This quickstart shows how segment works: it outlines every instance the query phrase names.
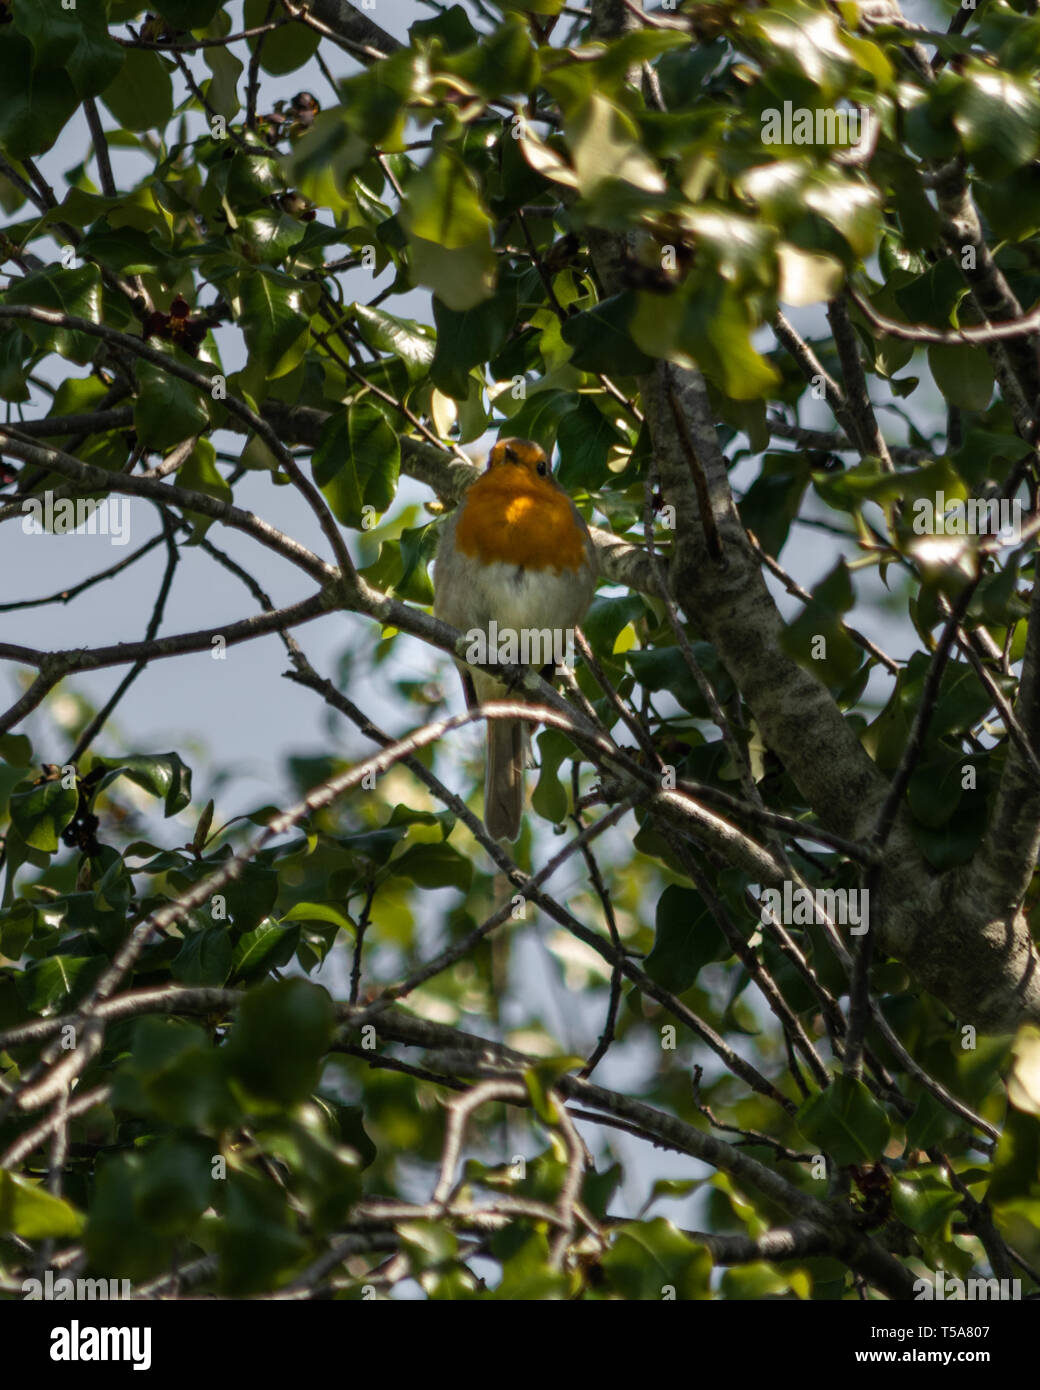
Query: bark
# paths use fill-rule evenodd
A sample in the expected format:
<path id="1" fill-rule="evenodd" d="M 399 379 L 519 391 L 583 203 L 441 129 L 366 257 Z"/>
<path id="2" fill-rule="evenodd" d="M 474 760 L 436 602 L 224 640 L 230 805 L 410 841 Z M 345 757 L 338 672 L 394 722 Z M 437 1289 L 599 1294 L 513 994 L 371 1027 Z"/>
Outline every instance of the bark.
<path id="1" fill-rule="evenodd" d="M 677 530 L 668 583 L 674 598 L 714 645 L 769 744 L 825 827 L 849 838 L 870 839 L 889 786 L 825 686 L 784 651 L 780 639 L 783 623 L 739 519 L 701 373 L 661 362 L 639 383 L 664 500 L 676 508 Z M 882 950 L 904 962 L 918 981 L 944 1002 L 958 1018 L 992 1030 L 1012 1029 L 1025 1020 L 1040 1021 L 1040 964 L 1020 905 L 1040 848 L 1040 790 L 1020 752 L 1010 750 L 990 833 L 971 866 L 939 875 L 920 856 L 901 813 L 888 840 L 871 904 L 871 927 Z M 1004 364 L 1024 425 L 1036 396 L 1036 359 L 1031 340 L 1006 355 Z M 987 310 L 1012 318 L 1017 305 L 984 246 L 971 286 Z M 601 232 L 589 234 L 594 263 L 605 295 L 622 288 L 623 238 Z M 1032 737 L 1040 732 L 1037 615 L 1016 712 Z M 949 190 L 945 210 L 949 235 L 981 242 L 978 218 L 968 196 Z M 630 26 L 631 13 L 592 3 L 603 36 Z M 712 533 L 721 541 L 721 554 L 713 555 Z"/>

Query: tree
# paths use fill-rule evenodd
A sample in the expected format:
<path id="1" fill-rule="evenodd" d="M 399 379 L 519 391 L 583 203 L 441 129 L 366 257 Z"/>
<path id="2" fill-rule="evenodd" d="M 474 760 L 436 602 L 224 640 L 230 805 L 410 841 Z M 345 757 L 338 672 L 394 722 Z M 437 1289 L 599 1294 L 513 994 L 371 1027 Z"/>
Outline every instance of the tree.
<path id="1" fill-rule="evenodd" d="M 240 27 L 215 0 L 78 0 L 75 9 L 0 2 L 0 198 L 7 213 L 0 341 L 4 523 L 116 525 L 120 498 L 157 517 L 147 543 L 40 604 L 40 644 L 0 643 L 0 658 L 30 675 L 0 724 L 5 879 L 0 922 L 0 1274 L 9 1293 L 47 1265 L 160 1293 L 385 1295 L 412 1279 L 433 1298 L 914 1298 L 936 1275 L 1040 1282 L 1040 978 L 1032 924 L 1040 817 L 1040 639 L 1035 578 L 1040 224 L 1036 17 L 999 1 L 955 12 L 947 33 L 909 26 L 894 3 L 836 9 L 812 0 L 687 4 L 645 14 L 627 0 L 431 7 L 401 41 L 344 0 L 246 0 Z M 450 508 L 477 472 L 464 449 L 503 432 L 558 450 L 558 475 L 594 525 L 603 583 L 561 687 L 517 667 L 511 713 L 539 726 L 532 807 L 516 854 L 486 836 L 464 731 L 493 712 L 457 710 L 448 657 L 465 638 L 429 616 L 437 521 L 397 502 L 400 479 Z M 193 802 L 191 757 L 126 747 L 111 719 L 147 666 L 273 635 L 283 639 L 292 679 L 374 750 L 355 759 L 285 757 L 297 797 L 229 821 L 220 796 Z M 117 594 L 157 547 L 167 558 L 147 633 L 114 645 L 48 649 L 47 605 Z M 175 570 L 215 562 L 242 581 L 242 616 L 170 634 L 163 620 Z M 592 1029 L 578 1058 L 550 1025 L 516 959 L 537 938 Z M 330 674 L 308 660 L 304 626 L 348 611 L 371 639 Z M 276 509 L 278 484 L 296 491 L 321 527 L 321 553 L 240 504 L 244 492 Z M 82 672 L 126 672 L 66 736 L 48 710 Z M 37 162 L 57 141 L 89 136 L 90 151 L 56 191 Z M 834 563 L 810 592 L 793 576 L 822 534 Z M 699 1230 L 666 1219 L 657 1204 L 696 1193 Z M 870 637 L 884 593 L 901 658 Z M 269 595 L 293 571 L 307 594 L 281 606 Z M 654 1181 L 643 1165 L 654 1146 L 670 1154 L 669 1176 Z M 5 610 L 40 602 L 6 574 Z M 622 1046 L 639 1082 L 606 1085 Z M 252 543 L 248 565 L 224 549 L 228 534 Z M 622 1178 L 646 1203 L 618 1204 Z"/>

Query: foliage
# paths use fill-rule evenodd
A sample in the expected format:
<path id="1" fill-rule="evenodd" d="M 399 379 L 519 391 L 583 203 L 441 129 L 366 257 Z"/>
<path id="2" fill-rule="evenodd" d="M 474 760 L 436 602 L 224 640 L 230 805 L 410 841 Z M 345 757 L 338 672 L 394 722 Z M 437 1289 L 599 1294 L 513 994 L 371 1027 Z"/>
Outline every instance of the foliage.
<path id="1" fill-rule="evenodd" d="M 0 643 L 0 657 L 34 674 L 0 724 L 0 1290 L 15 1297 L 41 1251 L 79 1252 L 79 1269 L 164 1293 L 388 1295 L 397 1284 L 440 1299 L 907 1298 L 917 1278 L 1023 1273 L 1040 1264 L 1040 1053 L 1035 1006 L 980 987 L 981 1031 L 966 1012 L 958 966 L 1001 954 L 960 912 L 992 825 L 1021 834 L 1025 887 L 985 922 L 1016 921 L 1028 957 L 1036 818 L 1001 801 L 1035 732 L 1036 674 L 1020 685 L 1036 560 L 1027 534 L 1004 546 L 914 531 L 915 502 L 1035 497 L 1036 338 L 991 331 L 1040 295 L 1040 112 L 1036 15 L 997 0 L 931 34 L 817 0 L 687 3 L 641 20 L 596 2 L 591 23 L 556 3 L 432 7 L 399 44 L 359 9 L 199 0 L 78 0 L 75 9 L 0 0 L 1 391 L 11 422 L 0 429 L 0 520 L 13 526 L 27 499 L 129 498 L 161 528 L 106 584 L 132 583 L 137 558 L 161 546 L 167 573 L 144 641 L 57 653 Z M 478 780 L 459 729 L 427 729 L 450 705 L 445 640 L 426 615 L 438 523 L 412 504 L 403 479 L 450 505 L 469 476 L 458 455 L 501 432 L 557 451 L 559 479 L 598 527 L 605 584 L 587 619 L 577 698 L 527 684 L 560 718 L 538 734 L 532 803 L 515 857 L 490 841 L 457 784 Z M 81 671 L 147 663 L 280 632 L 296 679 L 375 740 L 375 753 L 286 760 L 292 792 L 229 822 L 219 778 L 195 756 L 122 746 L 109 705 L 60 718 L 54 691 Z M 221 559 L 226 528 L 258 544 L 238 622 L 159 636 L 174 568 Z M 764 890 L 872 891 L 870 931 L 762 909 Z M 332 683 L 310 666 L 300 623 L 352 607 L 372 631 Z M 747 553 L 796 597 L 771 636 L 772 597 L 742 606 L 711 546 L 708 474 L 725 556 Z M 320 521 L 322 555 L 254 516 L 242 494 L 260 479 L 276 518 L 280 487 L 294 487 Z M 782 113 L 859 110 L 873 116 L 862 142 L 800 142 Z M 566 1034 L 522 974 L 536 936 L 560 991 L 580 996 Z M 857 783 L 837 733 L 798 760 L 809 692 L 872 770 Z M 834 541 L 828 570 L 808 592 L 786 576 L 779 556 L 804 557 L 811 523 Z M 702 381 L 740 511 L 729 510 L 688 393 Z M 917 649 L 895 659 L 859 631 L 877 596 Z M 914 892 L 947 945 L 945 967 L 896 919 Z M 89 130 L 92 150 L 52 189 L 38 160 Z M 813 1230 L 783 1260 L 761 1253 L 760 1236 L 797 1220 Z M 277 610 L 267 580 L 288 561 L 310 596 Z M 570 894 L 547 879 L 553 828 L 566 838 Z M 828 304 L 809 338 L 781 314 Z M 852 808 L 816 792 L 844 776 Z M 8 574 L 4 604 L 30 601 Z M 689 596 L 717 584 L 710 610 Z"/>

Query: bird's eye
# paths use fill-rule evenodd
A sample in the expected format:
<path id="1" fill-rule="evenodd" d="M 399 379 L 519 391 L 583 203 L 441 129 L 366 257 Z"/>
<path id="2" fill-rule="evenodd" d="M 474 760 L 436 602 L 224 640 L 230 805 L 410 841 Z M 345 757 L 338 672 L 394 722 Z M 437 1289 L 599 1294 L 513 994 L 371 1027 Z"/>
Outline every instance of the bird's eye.
<path id="1" fill-rule="evenodd" d="M 543 458 L 538 460 L 536 467 L 537 475 L 544 477 L 548 475 L 549 467 L 547 460 Z"/>

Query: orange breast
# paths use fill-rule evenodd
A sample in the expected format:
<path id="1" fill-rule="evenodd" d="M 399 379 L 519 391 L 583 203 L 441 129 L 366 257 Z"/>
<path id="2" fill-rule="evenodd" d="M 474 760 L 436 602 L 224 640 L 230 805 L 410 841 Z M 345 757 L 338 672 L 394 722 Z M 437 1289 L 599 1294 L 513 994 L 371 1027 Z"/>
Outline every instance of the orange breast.
<path id="1" fill-rule="evenodd" d="M 456 533 L 456 546 L 461 552 L 487 563 L 496 561 L 525 567 L 578 571 L 587 561 L 582 531 L 575 519 L 569 499 L 553 485 L 527 476 L 519 468 L 507 468 L 486 473 L 468 491 Z"/>

